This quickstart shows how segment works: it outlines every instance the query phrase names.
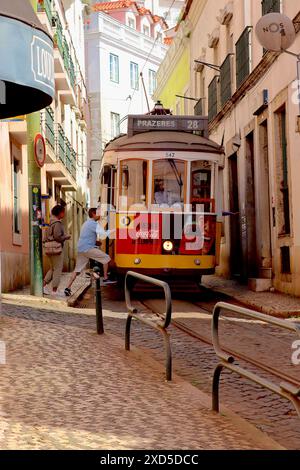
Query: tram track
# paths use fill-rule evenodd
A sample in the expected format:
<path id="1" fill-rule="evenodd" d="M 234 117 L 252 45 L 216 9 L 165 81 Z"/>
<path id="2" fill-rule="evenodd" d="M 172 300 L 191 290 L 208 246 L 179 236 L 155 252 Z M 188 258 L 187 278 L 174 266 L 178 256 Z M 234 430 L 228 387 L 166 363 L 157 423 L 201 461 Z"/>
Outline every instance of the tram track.
<path id="1" fill-rule="evenodd" d="M 226 347 L 222 346 L 223 351 L 234 357 L 236 359 L 246 362 L 259 369 L 273 376 L 279 380 L 281 380 L 285 382 L 289 382 L 294 385 L 300 389 L 300 380 L 298 380 L 294 377 L 288 374 L 286 374 L 271 366 L 267 365 L 262 362 L 250 357 L 247 355 L 233 349 Z M 177 320 L 172 319 L 172 325 L 181 331 L 187 334 L 191 337 L 200 341 L 212 347 L 213 345 L 211 338 L 192 329 L 182 322 Z M 213 309 L 209 309 L 200 304 L 196 302 L 190 304 L 194 307 L 197 307 L 211 315 L 212 315 Z M 152 310 L 151 306 L 147 305 L 147 301 L 140 301 L 142 305 L 146 308 L 151 310 L 161 318 L 163 317 L 162 314 L 156 312 Z"/>

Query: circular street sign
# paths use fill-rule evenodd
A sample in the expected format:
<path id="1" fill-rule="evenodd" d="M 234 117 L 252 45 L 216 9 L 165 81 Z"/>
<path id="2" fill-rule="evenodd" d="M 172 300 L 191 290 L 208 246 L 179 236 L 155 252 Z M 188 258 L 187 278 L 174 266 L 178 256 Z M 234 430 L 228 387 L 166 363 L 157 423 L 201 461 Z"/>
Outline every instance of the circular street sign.
<path id="1" fill-rule="evenodd" d="M 260 43 L 265 49 L 276 52 L 279 52 L 283 50 L 287 50 L 291 46 L 295 40 L 296 36 L 295 28 L 292 20 L 288 17 L 282 14 L 278 13 L 270 13 L 262 17 L 257 24 L 255 29 L 257 37 Z"/>
<path id="2" fill-rule="evenodd" d="M 46 159 L 46 148 L 45 141 L 42 135 L 41 134 L 37 134 L 34 141 L 34 154 L 35 160 L 38 166 L 41 168 L 43 167 Z"/>

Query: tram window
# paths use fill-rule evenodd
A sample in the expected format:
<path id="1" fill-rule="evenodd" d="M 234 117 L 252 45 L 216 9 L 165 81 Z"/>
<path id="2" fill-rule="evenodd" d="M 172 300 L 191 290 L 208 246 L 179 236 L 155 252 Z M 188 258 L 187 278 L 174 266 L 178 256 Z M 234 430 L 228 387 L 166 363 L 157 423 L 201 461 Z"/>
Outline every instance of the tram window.
<path id="1" fill-rule="evenodd" d="M 129 209 L 130 207 L 135 205 L 144 206 L 146 202 L 147 186 L 147 161 L 139 160 L 126 160 L 121 162 L 121 188 L 120 193 L 119 204 L 121 209 Z"/>
<path id="2" fill-rule="evenodd" d="M 211 165 L 209 162 L 201 161 L 192 162 L 191 169 L 191 202 L 193 206 L 193 211 L 196 210 L 196 205 L 203 205 L 203 212 L 209 212 L 214 211 L 214 202 L 211 198 Z"/>
<path id="3" fill-rule="evenodd" d="M 153 181 L 154 185 L 153 198 L 153 203 L 163 208 L 168 208 L 179 204 L 181 207 L 184 202 L 184 192 L 185 170 L 185 163 L 178 160 L 169 159 L 165 160 L 158 160 L 153 162 Z"/>

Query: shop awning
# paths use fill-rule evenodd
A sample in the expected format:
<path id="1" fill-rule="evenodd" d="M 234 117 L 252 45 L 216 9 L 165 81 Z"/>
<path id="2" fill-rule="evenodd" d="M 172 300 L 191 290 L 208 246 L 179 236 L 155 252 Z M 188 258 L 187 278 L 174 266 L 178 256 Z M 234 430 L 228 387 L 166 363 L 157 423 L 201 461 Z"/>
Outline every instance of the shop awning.
<path id="1" fill-rule="evenodd" d="M 29 0 L 1 0 L 0 5 L 0 119 L 27 114 L 41 109 L 49 105 L 54 97 L 55 87 L 54 74 L 53 41 L 40 22 L 31 5 Z"/>

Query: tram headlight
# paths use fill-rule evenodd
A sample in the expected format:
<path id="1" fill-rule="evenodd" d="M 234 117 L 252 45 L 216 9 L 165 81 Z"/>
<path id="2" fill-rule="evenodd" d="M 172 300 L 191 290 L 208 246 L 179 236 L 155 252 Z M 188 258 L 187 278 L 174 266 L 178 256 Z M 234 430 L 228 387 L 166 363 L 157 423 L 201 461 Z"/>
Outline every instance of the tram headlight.
<path id="1" fill-rule="evenodd" d="M 130 217 L 126 216 L 124 216 L 123 218 L 122 216 L 121 223 L 122 225 L 127 227 L 128 226 L 130 225 L 131 221 Z"/>
<path id="2" fill-rule="evenodd" d="M 170 241 L 165 241 L 163 244 L 163 249 L 168 252 L 171 252 L 172 251 L 174 246 L 172 242 Z"/>
<path id="3" fill-rule="evenodd" d="M 195 259 L 194 262 L 196 266 L 200 266 L 201 265 L 201 261 L 199 259 Z"/>
<path id="4" fill-rule="evenodd" d="M 136 258 L 134 261 L 134 264 L 137 265 L 141 264 L 141 259 L 140 258 Z"/>

